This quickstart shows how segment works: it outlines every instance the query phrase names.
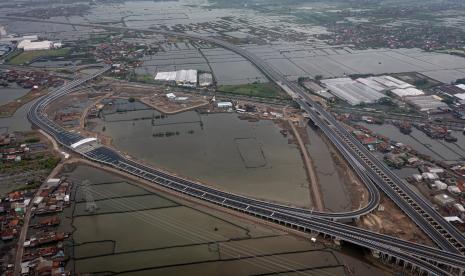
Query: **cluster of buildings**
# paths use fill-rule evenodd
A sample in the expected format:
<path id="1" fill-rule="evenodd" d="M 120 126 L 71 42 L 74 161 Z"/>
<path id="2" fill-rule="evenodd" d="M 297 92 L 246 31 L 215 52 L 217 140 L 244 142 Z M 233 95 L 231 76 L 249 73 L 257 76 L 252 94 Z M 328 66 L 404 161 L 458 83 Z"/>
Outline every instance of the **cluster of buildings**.
<path id="1" fill-rule="evenodd" d="M 29 151 L 29 149 L 26 144 L 19 144 L 16 139 L 16 135 L 13 133 L 5 133 L 0 135 L 0 162 L 6 162 L 13 161 L 18 162 L 22 160 Z"/>
<path id="2" fill-rule="evenodd" d="M 213 78 L 212 74 L 208 73 L 200 73 L 196 70 L 191 69 L 187 70 L 183 70 L 163 72 L 158 72 L 155 76 L 155 81 L 172 85 L 191 88 L 200 87 L 210 87 L 213 83 Z"/>
<path id="3" fill-rule="evenodd" d="M 134 60 L 138 60 L 142 58 L 146 53 L 147 55 L 148 47 L 149 46 L 141 44 L 137 44 L 122 40 L 118 38 L 114 38 L 111 42 L 107 43 L 107 42 L 99 44 L 94 51 L 94 55 L 98 61 L 99 60 L 103 61 L 108 64 L 117 64 L 122 61 Z"/>
<path id="4" fill-rule="evenodd" d="M 347 102 L 352 105 L 356 105 L 364 103 L 375 103 L 383 98 L 394 97 L 403 101 L 413 106 L 420 111 L 433 112 L 449 108 L 447 104 L 443 102 L 441 97 L 434 95 L 426 95 L 424 91 L 416 88 L 412 85 L 396 78 L 386 75 L 353 79 L 349 78 L 344 78 L 326 79 L 321 81 L 326 90 L 322 91 L 323 87 L 313 85 L 309 88 L 313 91 L 318 90 L 317 94 L 326 95 L 322 93 L 331 93 L 336 97 Z"/>
<path id="5" fill-rule="evenodd" d="M 410 181 L 418 185 L 423 185 L 427 187 L 434 203 L 447 215 L 447 219 L 454 222 L 459 222 L 463 224 L 465 220 L 465 201 L 462 196 L 465 195 L 465 180 L 454 172 L 454 168 L 444 168 L 425 165 L 427 166 L 419 166 L 419 174 L 413 174 Z"/>
<path id="6" fill-rule="evenodd" d="M 27 139 L 23 138 L 21 133 L 5 133 L 0 135 L 0 164 L 6 162 L 18 162 L 25 159 L 29 159 L 33 158 L 38 155 L 41 155 L 44 151 L 48 149 L 48 146 L 40 141 L 40 140 L 35 138 Z"/>
<path id="7" fill-rule="evenodd" d="M 347 102 L 351 105 L 356 105 L 364 103 L 375 103 L 386 96 L 367 85 L 361 82 L 360 83 L 360 79 L 354 80 L 350 78 L 337 78 L 333 79 L 329 79 L 323 80 L 321 82 L 329 91 L 332 94 L 338 98 L 343 100 Z"/>
<path id="8" fill-rule="evenodd" d="M 10 35 L 6 35 L 1 37 L 0 42 L 7 43 L 16 43 L 16 48 L 26 51 L 45 50 L 61 48 L 63 43 L 59 42 L 55 42 L 47 40 L 42 40 L 36 35 L 16 36 Z"/>
<path id="9" fill-rule="evenodd" d="M 45 86 L 57 87 L 63 84 L 63 80 L 59 78 L 50 75 L 46 72 L 40 71 L 23 71 L 11 70 L 8 70 L 0 72 L 0 86 L 9 86 L 10 83 L 15 83 L 19 86 L 28 89 L 34 88 L 36 89 L 41 88 Z"/>
<path id="10" fill-rule="evenodd" d="M 369 23 L 359 23 L 332 24 L 329 28 L 329 33 L 317 35 L 317 38 L 324 39 L 331 45 L 352 45 L 363 48 L 390 48 L 394 49 L 401 48 L 420 48 L 426 50 L 453 49 L 459 49 L 463 47 L 463 34 L 461 30 L 457 28 L 438 27 L 433 32 L 430 25 L 426 24 L 416 24 L 415 27 L 409 26 L 391 24 L 390 26 L 374 24 L 370 19 Z M 361 19 L 372 15 L 360 15 Z M 402 11 L 404 14 L 407 10 Z M 353 14 L 348 16 L 354 16 Z"/>
<path id="11" fill-rule="evenodd" d="M 448 98 L 451 99 L 452 103 L 450 106 L 451 106 L 453 114 L 459 119 L 465 119 L 465 84 L 456 84 L 454 85 L 450 84 L 446 84 L 436 88 L 435 91 L 442 95 L 443 95 Z"/>
<path id="12" fill-rule="evenodd" d="M 26 209 L 30 203 L 33 196 L 33 191 L 16 191 L 10 193 L 5 197 L 0 200 L 0 210 L 1 238 L 3 242 L 8 242 L 13 240 L 17 238 L 20 234 Z"/>
<path id="13" fill-rule="evenodd" d="M 42 50 L 57 49 L 62 47 L 62 43 L 59 42 L 55 42 L 47 40 L 41 40 L 43 41 L 25 39 L 21 41 L 17 44 L 17 48 L 26 51 L 33 51 Z"/>
<path id="14" fill-rule="evenodd" d="M 422 192 L 426 194 L 434 204 L 438 206 L 443 214 L 449 219 L 462 224 L 465 219 L 465 183 L 465 162 L 461 162 L 451 165 L 437 162 L 428 157 L 417 152 L 411 148 L 388 138 L 374 133 L 370 130 L 363 126 L 355 125 L 352 132 L 357 139 L 368 148 L 373 151 L 377 151 L 383 154 L 383 159 L 386 164 L 396 169 L 411 168 L 418 169 L 418 173 L 414 174 L 407 178 L 408 181 L 418 186 Z"/>
<path id="15" fill-rule="evenodd" d="M 43 186 L 31 201 L 32 207 L 31 209 L 34 222 L 29 224 L 29 229 L 34 229 L 33 233 L 28 235 L 28 239 L 23 243 L 24 251 L 21 265 L 22 275 L 65 275 L 65 265 L 67 258 L 63 245 L 63 241 L 68 237 L 69 234 L 56 230 L 60 223 L 60 219 L 57 214 L 70 204 L 71 183 L 63 179 L 50 178 Z"/>

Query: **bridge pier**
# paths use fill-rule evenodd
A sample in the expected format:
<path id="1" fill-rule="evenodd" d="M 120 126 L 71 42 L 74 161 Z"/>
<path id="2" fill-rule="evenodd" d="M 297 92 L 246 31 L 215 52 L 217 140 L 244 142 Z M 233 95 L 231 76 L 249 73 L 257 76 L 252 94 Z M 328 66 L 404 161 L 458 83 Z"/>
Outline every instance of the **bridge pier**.
<path id="1" fill-rule="evenodd" d="M 371 250 L 372 254 L 373 257 L 377 259 L 381 258 L 380 257 L 380 252 L 377 250 Z"/>

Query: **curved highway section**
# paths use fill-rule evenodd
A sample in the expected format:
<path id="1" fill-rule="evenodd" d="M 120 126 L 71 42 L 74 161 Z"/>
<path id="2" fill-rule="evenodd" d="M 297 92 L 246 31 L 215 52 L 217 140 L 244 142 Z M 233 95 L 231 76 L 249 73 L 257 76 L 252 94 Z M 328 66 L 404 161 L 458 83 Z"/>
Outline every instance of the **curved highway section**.
<path id="1" fill-rule="evenodd" d="M 335 238 L 363 246 L 395 257 L 414 265 L 431 274 L 446 275 L 451 274 L 443 269 L 443 265 L 454 268 L 453 272 L 462 274 L 465 267 L 465 258 L 458 253 L 465 253 L 465 238 L 456 228 L 444 220 L 442 216 L 431 207 L 430 203 L 410 189 L 407 184 L 376 158 L 362 145 L 330 114 L 320 106 L 312 101 L 301 87 L 289 81 L 266 63 L 254 55 L 235 45 L 213 38 L 167 31 L 131 29 L 140 31 L 153 32 L 205 41 L 219 45 L 241 55 L 253 63 L 271 80 L 275 82 L 295 100 L 310 116 L 313 121 L 328 137 L 345 157 L 366 184 L 372 194 L 371 208 L 377 204 L 377 189 L 370 189 L 374 184 L 385 193 L 430 237 L 444 250 L 437 249 L 405 241 L 343 224 L 332 220 L 334 219 L 358 217 L 366 213 L 368 209 L 354 216 L 353 212 L 342 214 L 329 214 L 312 212 L 308 210 L 274 204 L 216 190 L 197 183 L 176 177 L 154 169 L 126 158 L 109 148 L 101 146 L 83 153 L 76 151 L 80 154 L 94 161 L 108 165 L 163 186 L 219 205 L 237 210 L 304 231 L 315 231 L 329 235 Z M 33 124 L 48 133 L 63 146 L 74 151 L 71 145 L 85 138 L 78 134 L 67 132 L 49 119 L 44 111 L 49 103 L 69 93 L 76 87 L 106 72 L 110 67 L 106 67 L 97 73 L 82 79 L 73 81 L 41 98 L 32 105 L 27 116 Z M 108 26 L 81 24 L 87 26 L 108 28 Z M 109 27 L 118 30 L 131 28 Z"/>
<path id="2" fill-rule="evenodd" d="M 350 242 L 397 258 L 429 273 L 439 275 L 450 275 L 443 267 L 432 264 L 432 262 L 455 268 L 465 267 L 465 257 L 435 248 L 419 245 L 388 236 L 372 232 L 316 216 L 310 216 L 306 210 L 272 204 L 262 201 L 258 201 L 245 197 L 219 191 L 166 173 L 128 159 L 108 147 L 98 146 L 85 152 L 79 151 L 70 146 L 86 138 L 76 133 L 70 133 L 59 126 L 47 117 L 45 110 L 50 103 L 72 92 L 74 88 L 110 70 L 108 66 L 90 76 L 71 82 L 41 98 L 32 105 L 28 113 L 28 118 L 33 124 L 46 132 L 64 147 L 96 162 L 107 165 L 170 189 L 226 207 L 278 223 L 301 231 L 323 233 L 337 239 Z"/>

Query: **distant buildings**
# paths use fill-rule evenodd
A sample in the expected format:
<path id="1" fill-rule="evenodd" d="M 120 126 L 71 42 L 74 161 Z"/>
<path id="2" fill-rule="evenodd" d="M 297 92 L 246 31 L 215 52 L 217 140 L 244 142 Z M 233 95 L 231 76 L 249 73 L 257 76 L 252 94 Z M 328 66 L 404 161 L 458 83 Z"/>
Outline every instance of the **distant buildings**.
<path id="1" fill-rule="evenodd" d="M 47 50 L 52 48 L 52 42 L 50 41 L 43 41 L 33 42 L 29 40 L 24 40 L 20 42 L 19 42 L 17 46 L 18 49 L 23 49 L 24 51 L 43 50 Z"/>
<path id="2" fill-rule="evenodd" d="M 347 102 L 352 105 L 357 105 L 363 103 L 374 103 L 386 96 L 372 88 L 356 80 L 352 80 L 351 78 L 338 78 L 334 79 L 327 79 L 321 81 L 329 90 L 332 94 L 341 99 Z"/>
<path id="3" fill-rule="evenodd" d="M 223 108 L 227 109 L 228 108 L 232 108 L 233 106 L 234 105 L 230 102 L 218 102 L 217 105 L 218 108 Z"/>
<path id="4" fill-rule="evenodd" d="M 180 70 L 178 71 L 162 72 L 158 72 L 155 77 L 156 82 L 157 81 L 166 82 L 178 85 L 178 86 L 191 87 L 196 87 L 197 85 L 197 70 Z"/>
<path id="5" fill-rule="evenodd" d="M 171 85 L 175 85 L 185 87 L 189 87 L 193 88 L 198 86 L 201 87 L 208 87 L 213 85 L 213 77 L 211 73 L 200 73 L 196 70 L 183 70 L 162 72 L 158 72 L 155 76 L 154 80 L 157 81 L 166 83 Z"/>
<path id="6" fill-rule="evenodd" d="M 410 96 L 404 97 L 405 101 L 413 106 L 417 109 L 421 111 L 429 111 L 443 109 L 447 109 L 448 105 L 441 100 L 443 99 L 435 95 L 420 95 L 418 96 Z"/>

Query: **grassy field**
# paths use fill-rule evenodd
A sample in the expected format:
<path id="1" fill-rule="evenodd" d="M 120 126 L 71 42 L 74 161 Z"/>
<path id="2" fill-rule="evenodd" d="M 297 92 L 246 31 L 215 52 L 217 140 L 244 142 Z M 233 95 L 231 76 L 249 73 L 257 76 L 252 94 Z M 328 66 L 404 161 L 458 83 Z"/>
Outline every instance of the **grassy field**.
<path id="1" fill-rule="evenodd" d="M 131 81 L 137 82 L 148 83 L 155 83 L 154 76 L 152 75 L 146 75 L 136 74 L 131 77 Z"/>
<path id="2" fill-rule="evenodd" d="M 30 62 L 37 58 L 44 57 L 55 57 L 66 56 L 70 52 L 70 48 L 62 48 L 60 49 L 40 50 L 23 52 L 15 56 L 8 61 L 9 64 L 16 65 L 25 64 Z"/>
<path id="3" fill-rule="evenodd" d="M 223 85 L 218 87 L 217 90 L 220 92 L 236 94 L 248 96 L 267 98 L 287 98 L 287 95 L 280 91 L 278 87 L 273 84 L 269 83 L 256 83 L 254 84 L 232 85 Z"/>

